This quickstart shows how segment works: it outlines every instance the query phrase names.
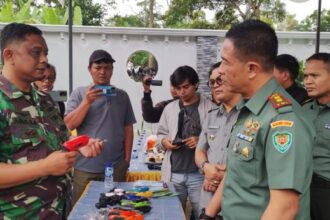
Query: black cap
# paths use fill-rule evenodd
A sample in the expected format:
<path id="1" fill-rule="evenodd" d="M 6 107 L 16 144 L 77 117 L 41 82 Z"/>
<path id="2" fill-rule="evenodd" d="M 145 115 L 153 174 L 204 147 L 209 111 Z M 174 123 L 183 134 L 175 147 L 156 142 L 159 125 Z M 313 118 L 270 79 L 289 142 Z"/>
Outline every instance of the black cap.
<path id="1" fill-rule="evenodd" d="M 108 61 L 112 63 L 116 62 L 115 61 L 112 57 L 107 51 L 103 50 L 95 50 L 91 55 L 89 59 L 89 64 L 91 64 L 98 61 L 103 60 Z"/>

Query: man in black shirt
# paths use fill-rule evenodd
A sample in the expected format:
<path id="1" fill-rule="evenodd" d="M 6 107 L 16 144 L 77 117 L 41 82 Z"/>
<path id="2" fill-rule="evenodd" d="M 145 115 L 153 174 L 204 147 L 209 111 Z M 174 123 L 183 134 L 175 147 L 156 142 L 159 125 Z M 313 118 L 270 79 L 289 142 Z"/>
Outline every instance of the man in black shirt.
<path id="1" fill-rule="evenodd" d="M 302 104 L 306 103 L 309 99 L 308 95 L 305 89 L 297 84 L 295 81 L 298 76 L 299 72 L 299 64 L 296 58 L 288 54 L 282 54 L 277 56 L 277 57 L 275 61 L 274 73 L 273 71 L 274 76 L 278 82 L 295 100 L 302 105 Z"/>

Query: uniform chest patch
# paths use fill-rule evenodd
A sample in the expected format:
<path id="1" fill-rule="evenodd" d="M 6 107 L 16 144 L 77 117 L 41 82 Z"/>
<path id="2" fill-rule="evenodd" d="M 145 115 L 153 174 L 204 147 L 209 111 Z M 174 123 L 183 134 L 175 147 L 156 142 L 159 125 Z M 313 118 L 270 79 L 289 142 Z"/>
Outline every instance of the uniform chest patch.
<path id="1" fill-rule="evenodd" d="M 288 132 L 275 132 L 272 136 L 273 144 L 276 150 L 277 150 L 281 153 L 286 153 L 288 151 L 292 144 L 292 133 Z"/>

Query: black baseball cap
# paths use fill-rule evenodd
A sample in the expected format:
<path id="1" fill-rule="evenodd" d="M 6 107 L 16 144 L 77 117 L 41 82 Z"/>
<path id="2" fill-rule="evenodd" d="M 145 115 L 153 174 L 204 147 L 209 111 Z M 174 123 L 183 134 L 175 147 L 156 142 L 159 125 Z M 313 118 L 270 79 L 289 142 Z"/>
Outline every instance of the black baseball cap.
<path id="1" fill-rule="evenodd" d="M 107 51 L 103 50 L 95 50 L 91 55 L 89 59 L 89 63 L 90 65 L 95 62 L 102 60 L 106 61 L 107 62 L 114 63 L 115 61 L 112 57 Z"/>

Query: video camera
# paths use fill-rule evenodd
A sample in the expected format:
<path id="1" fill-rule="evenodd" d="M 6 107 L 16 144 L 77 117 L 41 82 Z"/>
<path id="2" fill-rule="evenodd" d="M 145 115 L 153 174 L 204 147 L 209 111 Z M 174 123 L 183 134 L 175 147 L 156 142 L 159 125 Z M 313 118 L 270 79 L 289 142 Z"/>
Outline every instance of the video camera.
<path id="1" fill-rule="evenodd" d="M 145 84 L 148 85 L 158 86 L 162 86 L 162 80 L 155 80 L 149 79 L 145 81 Z"/>

